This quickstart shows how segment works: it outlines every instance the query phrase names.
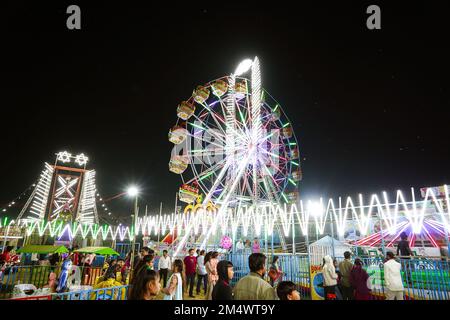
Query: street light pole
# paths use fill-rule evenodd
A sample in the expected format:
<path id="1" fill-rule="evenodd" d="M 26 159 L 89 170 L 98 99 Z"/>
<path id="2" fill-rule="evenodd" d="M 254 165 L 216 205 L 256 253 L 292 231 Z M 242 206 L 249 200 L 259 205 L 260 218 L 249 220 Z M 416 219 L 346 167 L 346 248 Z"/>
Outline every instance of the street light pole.
<path id="1" fill-rule="evenodd" d="M 132 238 L 132 247 L 131 251 L 130 266 L 131 271 L 133 271 L 134 265 L 135 250 L 135 246 L 137 230 L 136 226 L 137 222 L 138 212 L 138 189 L 135 187 L 130 187 L 127 192 L 129 196 L 134 196 L 134 212 L 132 216 L 133 235 Z"/>
<path id="2" fill-rule="evenodd" d="M 136 228 L 137 215 L 138 215 L 137 209 L 138 199 L 137 194 L 135 197 L 134 206 L 133 223 L 132 221 L 133 229 L 133 236 L 132 247 L 131 266 L 132 271 L 134 267 L 135 248 L 136 236 L 137 231 Z"/>

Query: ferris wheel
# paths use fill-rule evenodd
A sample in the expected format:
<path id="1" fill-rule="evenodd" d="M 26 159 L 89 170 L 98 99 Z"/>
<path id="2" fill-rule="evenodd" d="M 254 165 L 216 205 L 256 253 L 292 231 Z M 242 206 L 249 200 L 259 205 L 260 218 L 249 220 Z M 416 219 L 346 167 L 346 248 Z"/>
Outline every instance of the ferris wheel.
<path id="1" fill-rule="evenodd" d="M 261 85 L 258 57 L 253 60 L 245 60 L 238 68 L 237 73 L 217 79 L 196 87 L 191 96 L 180 103 L 177 109 L 178 118 L 176 124 L 169 132 L 169 140 L 174 144 L 169 165 L 169 170 L 180 176 L 183 183 L 179 190 L 179 200 L 192 204 L 202 193 L 204 203 L 211 201 L 222 206 L 233 207 L 239 205 L 290 203 L 298 199 L 298 186 L 302 176 L 300 165 L 298 141 L 294 134 L 292 124 L 279 104 Z M 251 67 L 251 80 L 240 75 Z"/>

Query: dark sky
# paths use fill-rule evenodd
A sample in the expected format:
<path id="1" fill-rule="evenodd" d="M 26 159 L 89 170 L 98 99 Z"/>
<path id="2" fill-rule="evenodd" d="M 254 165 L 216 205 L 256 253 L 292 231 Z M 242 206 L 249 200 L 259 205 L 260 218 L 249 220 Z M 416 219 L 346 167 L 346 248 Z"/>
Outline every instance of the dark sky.
<path id="1" fill-rule="evenodd" d="M 66 149 L 75 153 L 83 152 L 90 157 L 89 167 L 97 169 L 98 189 L 105 198 L 120 193 L 129 183 L 138 183 L 144 191 L 142 202 L 156 208 L 162 200 L 168 210 L 173 207 L 174 195 L 180 184 L 179 178 L 167 170 L 172 145 L 167 139 L 168 130 L 176 121 L 176 105 L 189 97 L 194 87 L 230 73 L 242 59 L 258 55 L 261 61 L 263 86 L 276 98 L 292 121 L 300 146 L 304 176 L 300 189 L 302 197 L 351 195 L 450 183 L 449 118 L 450 114 L 449 41 L 448 10 L 441 3 L 397 1 L 395 5 L 383 2 L 321 3 L 288 7 L 281 3 L 243 7 L 226 3 L 220 8 L 196 7 L 146 7 L 128 2 L 106 3 L 94 7 L 86 2 L 73 1 L 44 5 L 21 2 L 1 9 L 1 78 L 2 123 L 0 127 L 2 180 L 0 191 L 0 205 L 7 204 L 37 179 L 45 161 L 53 162 L 54 153 Z M 82 29 L 77 31 L 66 30 L 66 11 L 68 4 L 79 4 L 82 11 Z M 366 28 L 366 9 L 369 4 L 379 4 L 382 12 L 382 29 L 373 31 Z M 108 204 L 115 213 L 125 215 L 131 205 L 128 199 L 118 199 Z"/>

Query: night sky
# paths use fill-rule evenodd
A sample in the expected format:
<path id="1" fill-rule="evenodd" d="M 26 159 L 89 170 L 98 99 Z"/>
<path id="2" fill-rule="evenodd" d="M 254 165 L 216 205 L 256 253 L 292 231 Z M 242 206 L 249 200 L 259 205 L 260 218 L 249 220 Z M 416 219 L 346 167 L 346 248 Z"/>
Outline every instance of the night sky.
<path id="1" fill-rule="evenodd" d="M 227 2 L 220 8 L 198 7 L 146 7 L 128 2 L 113 4 L 106 2 L 96 7 L 84 2 L 74 1 L 43 5 L 19 3 L 1 8 L 1 87 L 2 123 L 0 127 L 2 180 L 0 188 L 0 206 L 7 204 L 37 179 L 45 161 L 54 162 L 54 153 L 65 150 L 90 156 L 89 168 L 97 169 L 98 188 L 104 199 L 119 193 L 132 183 L 137 183 L 143 190 L 141 203 L 157 209 L 161 200 L 167 211 L 173 209 L 174 197 L 181 180 L 167 169 L 172 145 L 167 139 L 168 130 L 177 121 L 176 108 L 179 102 L 188 98 L 195 86 L 231 73 L 242 59 L 258 56 L 261 62 L 263 87 L 277 99 L 291 120 L 300 146 L 303 171 L 300 193 L 303 199 L 353 195 L 450 183 L 449 118 L 450 114 L 449 69 L 450 62 L 448 12 L 442 4 L 425 2 L 421 4 L 398 1 L 396 5 L 381 2 L 321 3 L 288 7 L 272 2 L 270 6 L 229 6 Z M 82 12 L 82 29 L 74 32 L 66 28 L 66 9 L 69 4 L 79 4 Z M 371 4 L 381 5 L 382 30 L 366 29 L 366 7 Z M 115 214 L 127 216 L 131 206 L 130 199 L 122 198 L 107 203 Z"/>

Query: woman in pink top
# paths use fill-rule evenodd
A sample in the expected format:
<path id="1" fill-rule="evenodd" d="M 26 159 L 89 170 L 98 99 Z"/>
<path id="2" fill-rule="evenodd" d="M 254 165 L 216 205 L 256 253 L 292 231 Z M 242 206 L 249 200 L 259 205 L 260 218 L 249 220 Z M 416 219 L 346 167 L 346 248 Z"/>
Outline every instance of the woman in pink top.
<path id="1" fill-rule="evenodd" d="M 206 298 L 208 300 L 212 300 L 212 294 L 213 288 L 216 283 L 218 280 L 217 266 L 218 262 L 218 252 L 209 252 L 205 257 L 205 266 L 208 276 L 208 284 Z"/>
<path id="2" fill-rule="evenodd" d="M 256 239 L 255 237 L 254 242 L 252 246 L 252 253 L 260 253 L 260 244 L 257 238 Z"/>

